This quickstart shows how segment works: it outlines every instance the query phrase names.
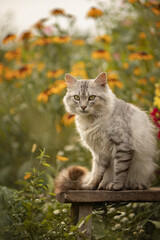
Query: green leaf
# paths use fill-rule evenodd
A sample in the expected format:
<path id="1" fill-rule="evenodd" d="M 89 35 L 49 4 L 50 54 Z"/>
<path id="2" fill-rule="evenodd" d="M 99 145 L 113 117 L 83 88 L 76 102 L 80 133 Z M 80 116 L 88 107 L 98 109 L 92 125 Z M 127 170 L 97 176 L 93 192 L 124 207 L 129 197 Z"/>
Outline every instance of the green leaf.
<path id="1" fill-rule="evenodd" d="M 155 229 L 160 229 L 160 221 L 148 220 L 150 222 L 153 224 L 155 224 L 153 225 L 157 228 Z"/>
<path id="2" fill-rule="evenodd" d="M 50 167 L 51 165 L 47 163 L 42 163 L 43 166 Z"/>

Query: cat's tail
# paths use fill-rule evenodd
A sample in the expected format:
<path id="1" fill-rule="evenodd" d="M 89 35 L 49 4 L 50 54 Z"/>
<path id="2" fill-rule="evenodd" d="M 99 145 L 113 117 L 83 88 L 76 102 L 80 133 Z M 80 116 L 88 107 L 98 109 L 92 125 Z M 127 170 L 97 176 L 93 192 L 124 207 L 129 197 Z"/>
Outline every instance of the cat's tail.
<path id="1" fill-rule="evenodd" d="M 89 172 L 88 171 L 85 167 L 79 166 L 72 166 L 62 170 L 56 178 L 55 181 L 55 194 L 57 194 L 68 191 L 69 190 L 76 190 L 81 189 L 81 187 L 84 182 L 84 180 L 87 176 Z"/>

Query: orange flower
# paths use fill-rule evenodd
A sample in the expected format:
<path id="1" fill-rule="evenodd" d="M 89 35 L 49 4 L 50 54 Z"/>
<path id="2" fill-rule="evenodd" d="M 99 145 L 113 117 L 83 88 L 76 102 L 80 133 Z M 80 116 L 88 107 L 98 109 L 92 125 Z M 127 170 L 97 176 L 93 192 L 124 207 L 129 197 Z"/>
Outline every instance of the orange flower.
<path id="1" fill-rule="evenodd" d="M 16 49 L 16 50 L 9 51 L 5 53 L 4 58 L 8 60 L 9 61 L 14 59 L 19 60 L 21 56 L 21 50 L 20 49 Z"/>
<path id="2" fill-rule="evenodd" d="M 156 27 L 159 28 L 160 28 L 160 21 L 156 22 Z"/>
<path id="3" fill-rule="evenodd" d="M 138 2 L 138 0 L 128 0 L 128 2 L 133 3 Z"/>
<path id="4" fill-rule="evenodd" d="M 110 53 L 104 50 L 100 49 L 99 50 L 92 52 L 92 58 L 95 59 L 104 59 L 108 61 L 112 60 L 111 59 Z"/>
<path id="5" fill-rule="evenodd" d="M 138 80 L 138 84 L 143 85 L 147 83 L 147 80 L 144 78 Z"/>
<path id="6" fill-rule="evenodd" d="M 119 80 L 118 74 L 116 73 L 109 73 L 108 76 L 108 83 L 111 89 L 112 87 L 112 90 L 115 86 L 119 88 L 122 88 L 123 86 L 123 85 Z"/>
<path id="7" fill-rule="evenodd" d="M 7 44 L 7 43 L 15 40 L 16 39 L 16 35 L 14 34 L 8 34 L 3 40 L 3 44 Z"/>
<path id="8" fill-rule="evenodd" d="M 155 63 L 155 66 L 158 68 L 160 68 L 160 61 L 159 61 Z"/>
<path id="9" fill-rule="evenodd" d="M 100 42 L 98 41 L 101 41 L 106 43 L 110 43 L 112 40 L 111 36 L 107 35 L 103 35 L 98 37 L 97 36 L 96 41 Z"/>
<path id="10" fill-rule="evenodd" d="M 88 17 L 97 18 L 103 15 L 103 11 L 97 8 L 93 7 L 88 11 L 87 16 Z"/>
<path id="11" fill-rule="evenodd" d="M 152 83 L 155 82 L 155 78 L 156 80 L 155 76 L 151 76 L 150 79 L 150 80 Z"/>
<path id="12" fill-rule="evenodd" d="M 72 41 L 72 44 L 78 46 L 80 46 L 85 45 L 85 41 L 81 39 L 76 39 Z"/>
<path id="13" fill-rule="evenodd" d="M 142 31 L 139 35 L 139 38 L 144 39 L 146 38 L 146 34 L 143 32 Z"/>
<path id="14" fill-rule="evenodd" d="M 123 64 L 124 69 L 128 69 L 129 67 L 129 63 L 126 62 L 124 63 Z"/>
<path id="15" fill-rule="evenodd" d="M 84 79 L 87 79 L 88 77 L 86 71 L 86 67 L 84 62 L 82 61 L 80 61 L 76 63 L 72 66 L 70 74 L 76 77 L 80 77 Z"/>
<path id="16" fill-rule="evenodd" d="M 57 37 L 53 37 L 52 41 L 53 39 L 53 43 L 59 44 L 68 43 L 70 41 L 70 37 L 68 36 L 55 36 Z"/>
<path id="17" fill-rule="evenodd" d="M 65 113 L 62 119 L 62 121 L 65 126 L 69 126 L 70 125 L 74 122 L 75 116 L 68 113 Z"/>
<path id="18" fill-rule="evenodd" d="M 33 25 L 33 27 L 39 30 L 43 29 L 44 25 L 43 27 L 43 22 L 41 21 L 39 21 Z"/>
<path id="19" fill-rule="evenodd" d="M 25 31 L 27 32 L 23 32 L 20 37 L 20 40 L 28 40 L 32 38 L 33 38 L 33 36 L 31 32 L 29 31 Z"/>
<path id="20" fill-rule="evenodd" d="M 1 62 L 0 64 L 0 76 L 1 76 L 3 72 L 4 66 Z"/>
<path id="21" fill-rule="evenodd" d="M 13 80 L 16 76 L 16 71 L 13 70 L 7 67 L 5 67 L 4 70 L 4 77 L 5 79 L 10 81 Z"/>
<path id="22" fill-rule="evenodd" d="M 26 180 L 30 178 L 32 176 L 31 173 L 26 173 L 24 177 L 24 180 Z"/>
<path id="23" fill-rule="evenodd" d="M 48 91 L 48 89 L 44 91 L 38 95 L 37 100 L 39 102 L 47 103 L 49 98 Z"/>
<path id="24" fill-rule="evenodd" d="M 16 78 L 21 79 L 23 79 L 28 76 L 32 73 L 32 66 L 29 65 L 25 65 L 23 66 L 16 71 Z"/>
<path id="25" fill-rule="evenodd" d="M 68 161 L 69 159 L 69 158 L 57 155 L 56 158 L 61 161 Z"/>
<path id="26" fill-rule="evenodd" d="M 136 52 L 129 55 L 129 57 L 130 60 L 152 60 L 153 59 L 153 55 L 149 54 L 145 52 Z"/>
<path id="27" fill-rule="evenodd" d="M 55 9 L 51 10 L 50 14 L 51 12 L 51 15 L 56 15 L 54 16 L 61 15 L 65 15 L 65 11 L 62 9 L 56 8 L 58 9 Z"/>
<path id="28" fill-rule="evenodd" d="M 136 76 L 140 75 L 140 71 L 141 72 L 139 67 L 135 67 L 134 71 L 134 75 L 136 75 Z"/>
<path id="29" fill-rule="evenodd" d="M 157 7 L 151 8 L 152 12 L 156 15 L 160 15 L 160 6 L 158 4 Z"/>
<path id="30" fill-rule="evenodd" d="M 62 69 L 57 69 L 59 70 L 55 70 L 49 71 L 47 72 L 46 75 L 48 78 L 57 78 L 63 74 L 64 74 L 64 70 Z"/>

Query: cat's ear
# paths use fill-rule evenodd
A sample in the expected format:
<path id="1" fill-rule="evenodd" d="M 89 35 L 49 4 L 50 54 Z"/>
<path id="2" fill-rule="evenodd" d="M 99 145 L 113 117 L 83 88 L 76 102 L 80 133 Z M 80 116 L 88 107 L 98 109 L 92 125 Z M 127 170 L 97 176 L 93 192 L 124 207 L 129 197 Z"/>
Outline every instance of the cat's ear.
<path id="1" fill-rule="evenodd" d="M 106 86 L 107 80 L 107 76 L 106 72 L 104 72 L 100 73 L 96 78 L 95 81 L 99 86 L 104 87 Z"/>
<path id="2" fill-rule="evenodd" d="M 68 87 L 74 85 L 76 82 L 77 84 L 77 79 L 70 74 L 68 73 L 66 73 L 65 76 L 65 80 Z"/>

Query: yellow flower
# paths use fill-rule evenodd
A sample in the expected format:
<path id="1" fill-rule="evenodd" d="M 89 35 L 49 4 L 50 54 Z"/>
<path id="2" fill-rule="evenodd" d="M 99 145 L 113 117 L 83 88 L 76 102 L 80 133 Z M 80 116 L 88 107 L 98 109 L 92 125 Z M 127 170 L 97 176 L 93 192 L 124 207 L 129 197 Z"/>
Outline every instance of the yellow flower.
<path id="1" fill-rule="evenodd" d="M 136 76 L 140 75 L 140 71 L 141 72 L 139 67 L 135 67 L 134 71 L 134 75 L 136 75 Z"/>
<path id="2" fill-rule="evenodd" d="M 61 15 L 65 15 L 65 11 L 62 9 L 61 9 L 58 8 L 54 9 L 50 11 L 51 15 L 56 15 L 54 16 Z"/>
<path id="3" fill-rule="evenodd" d="M 146 34 L 143 32 L 142 31 L 139 35 L 139 38 L 144 39 L 146 38 Z"/>
<path id="4" fill-rule="evenodd" d="M 92 52 L 92 58 L 95 59 L 104 59 L 108 61 L 112 60 L 111 59 L 110 53 L 104 50 L 100 49 L 99 50 Z"/>
<path id="5" fill-rule="evenodd" d="M 123 86 L 122 82 L 119 81 L 119 78 L 117 73 L 112 73 L 108 74 L 108 83 L 111 89 L 112 87 L 112 90 L 115 86 L 119 88 L 122 88 Z"/>
<path id="6" fill-rule="evenodd" d="M 48 95 L 57 94 L 59 94 L 66 88 L 66 84 L 64 80 L 58 80 L 53 83 L 55 84 L 52 84 L 48 90 Z"/>
<path id="7" fill-rule="evenodd" d="M 55 36 L 57 37 L 53 37 L 52 42 L 53 40 L 53 43 L 59 44 L 68 43 L 70 41 L 70 37 L 68 36 Z"/>
<path id="8" fill-rule="evenodd" d="M 149 54 L 145 52 L 136 52 L 129 55 L 129 60 L 152 60 L 153 59 L 153 55 Z"/>
<path id="9" fill-rule="evenodd" d="M 123 64 L 124 69 L 128 69 L 129 67 L 129 63 L 126 62 L 124 63 Z"/>
<path id="10" fill-rule="evenodd" d="M 9 51 L 5 53 L 4 58 L 8 60 L 9 61 L 15 59 L 15 60 L 19 60 L 21 56 L 21 50 L 20 49 L 16 49 L 16 50 Z"/>
<path id="11" fill-rule="evenodd" d="M 75 116 L 68 113 L 65 113 L 63 116 L 62 121 L 65 126 L 69 126 L 70 125 L 74 122 Z"/>
<path id="12" fill-rule="evenodd" d="M 47 72 L 46 75 L 48 78 L 57 78 L 63 74 L 64 74 L 64 70 L 63 69 L 60 69 L 56 70 L 52 70 Z"/>
<path id="13" fill-rule="evenodd" d="M 72 44 L 77 46 L 81 46 L 85 45 L 85 41 L 81 39 L 76 39 L 72 41 Z"/>
<path id="14" fill-rule="evenodd" d="M 42 62 L 41 62 L 37 64 L 37 68 L 38 72 L 40 72 L 45 68 L 45 64 Z"/>
<path id="15" fill-rule="evenodd" d="M 140 78 L 137 82 L 139 83 L 137 84 L 143 85 L 147 84 L 147 79 L 143 78 L 141 80 Z"/>
<path id="16" fill-rule="evenodd" d="M 72 66 L 70 74 L 76 77 L 80 77 L 84 79 L 87 79 L 88 77 L 86 71 L 86 67 L 84 62 L 82 61 L 80 61 L 76 63 Z"/>
<path id="17" fill-rule="evenodd" d="M 160 61 L 159 61 L 155 63 L 155 66 L 158 68 L 160 68 Z"/>
<path id="18" fill-rule="evenodd" d="M 16 78 L 21 79 L 23 79 L 29 76 L 32 72 L 32 66 L 28 64 L 29 65 L 25 65 L 17 70 L 15 73 L 16 73 Z"/>
<path id="19" fill-rule="evenodd" d="M 97 18 L 103 15 L 103 11 L 97 8 L 93 7 L 88 11 L 87 16 L 88 17 Z"/>
<path id="20" fill-rule="evenodd" d="M 33 36 L 31 32 L 30 31 L 26 31 L 25 33 L 24 31 L 20 37 L 20 40 L 28 40 L 32 38 L 33 38 Z"/>
<path id="21" fill-rule="evenodd" d="M 138 2 L 138 0 L 128 0 L 128 2 L 133 3 Z"/>
<path id="22" fill-rule="evenodd" d="M 160 97 L 156 96 L 154 98 L 154 105 L 158 107 L 160 110 Z"/>
<path id="23" fill-rule="evenodd" d="M 158 84 L 154 85 L 156 86 L 155 93 L 156 96 L 160 97 L 160 85 Z"/>
<path id="24" fill-rule="evenodd" d="M 61 161 L 68 161 L 69 159 L 69 158 L 57 155 L 56 158 Z"/>
<path id="25" fill-rule="evenodd" d="M 10 81 L 13 80 L 16 76 L 16 71 L 13 70 L 7 67 L 5 67 L 4 70 L 4 77 L 5 79 Z"/>
<path id="26" fill-rule="evenodd" d="M 110 43 L 112 40 L 111 36 L 107 35 L 103 35 L 98 37 L 97 36 L 96 41 L 100 42 L 98 41 L 101 41 L 106 43 Z"/>
<path id="27" fill-rule="evenodd" d="M 37 100 L 39 102 L 47 103 L 49 98 L 48 91 L 48 89 L 44 91 L 38 95 Z"/>
<path id="28" fill-rule="evenodd" d="M 160 6 L 158 4 L 157 7 L 151 8 L 152 12 L 156 15 L 160 15 Z"/>
<path id="29" fill-rule="evenodd" d="M 12 42 L 16 39 L 16 35 L 14 34 L 8 34 L 3 40 L 3 44 L 7 44 L 7 43 L 12 41 Z"/>
<path id="30" fill-rule="evenodd" d="M 26 175 L 25 173 L 24 180 L 25 180 L 29 179 L 32 175 L 30 174 L 32 173 L 27 173 Z"/>

